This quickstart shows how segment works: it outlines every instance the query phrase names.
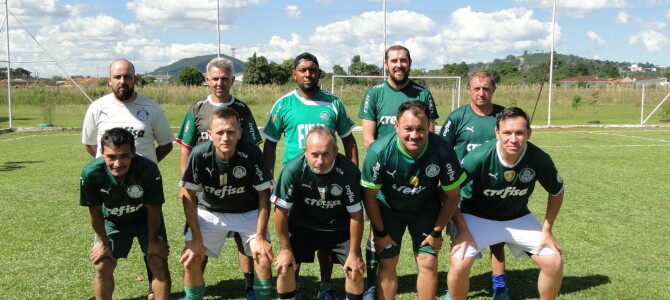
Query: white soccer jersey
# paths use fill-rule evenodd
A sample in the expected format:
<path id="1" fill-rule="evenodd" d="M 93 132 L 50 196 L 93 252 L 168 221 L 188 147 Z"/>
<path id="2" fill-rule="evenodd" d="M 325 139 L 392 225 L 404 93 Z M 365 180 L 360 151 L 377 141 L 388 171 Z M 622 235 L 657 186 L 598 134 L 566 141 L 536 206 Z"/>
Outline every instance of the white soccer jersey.
<path id="1" fill-rule="evenodd" d="M 132 133 L 135 138 L 135 144 L 137 153 L 157 162 L 157 158 L 155 150 L 154 140 L 160 145 L 165 145 L 174 141 L 174 136 L 167 120 L 165 113 L 157 103 L 139 94 L 133 102 L 127 103 L 123 103 L 116 99 L 114 95 L 110 93 L 93 102 L 89 107 L 86 113 L 82 130 L 82 143 L 86 145 L 97 145 L 97 149 L 96 157 L 100 157 L 100 139 L 106 130 L 117 127 L 121 127 Z"/>

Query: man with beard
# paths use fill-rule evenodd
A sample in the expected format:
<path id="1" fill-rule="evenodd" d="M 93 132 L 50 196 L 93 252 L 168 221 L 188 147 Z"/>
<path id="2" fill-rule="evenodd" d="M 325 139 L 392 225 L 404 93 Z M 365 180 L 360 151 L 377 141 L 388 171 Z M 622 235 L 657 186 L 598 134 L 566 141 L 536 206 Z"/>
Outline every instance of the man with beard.
<path id="1" fill-rule="evenodd" d="M 302 154 L 308 132 L 313 127 L 320 124 L 333 129 L 341 137 L 345 156 L 358 166 L 358 155 L 356 142 L 352 132 L 355 125 L 348 115 L 343 103 L 337 96 L 321 89 L 318 85 L 321 73 L 317 59 L 312 53 L 303 53 L 294 58 L 294 68 L 292 75 L 299 87 L 276 101 L 270 112 L 270 116 L 262 132 L 266 139 L 264 143 L 263 151 L 267 165 L 272 172 L 275 165 L 277 144 L 283 133 L 286 140 L 282 166 L 298 155 Z M 332 256 L 323 251 L 318 252 L 321 269 L 321 286 L 320 299 L 334 299 L 330 285 L 330 278 L 332 271 Z"/>
<path id="2" fill-rule="evenodd" d="M 117 59 L 110 64 L 110 74 L 108 82 L 112 89 L 112 93 L 106 95 L 95 101 L 90 105 L 86 113 L 82 130 L 82 141 L 88 153 L 94 157 L 99 157 L 101 148 L 98 143 L 106 130 L 117 127 L 124 128 L 134 136 L 136 152 L 156 163 L 163 159 L 172 150 L 174 137 L 164 112 L 158 104 L 134 91 L 134 86 L 136 82 L 135 69 L 132 63 L 124 59 Z M 152 275 L 147 263 L 148 282 L 152 282 Z M 152 298 L 151 287 L 149 287 L 149 294 Z M 154 146 L 155 141 L 159 146 Z"/>
<path id="3" fill-rule="evenodd" d="M 172 150 L 174 137 L 164 112 L 158 104 L 134 91 L 134 86 L 136 82 L 135 69 L 132 63 L 124 59 L 118 59 L 111 63 L 108 82 L 112 89 L 111 93 L 93 102 L 89 107 L 86 113 L 82 130 L 82 142 L 89 154 L 95 157 L 100 157 L 100 147 L 98 143 L 102 135 L 106 130 L 116 127 L 121 127 L 129 131 L 134 136 L 137 153 L 157 163 L 165 157 Z M 154 142 L 159 146 L 154 148 Z"/>
<path id="4" fill-rule="evenodd" d="M 396 114 L 398 108 L 402 103 L 412 100 L 418 100 L 427 104 L 429 112 L 429 131 L 434 132 L 435 121 L 438 116 L 433 98 L 429 90 L 409 79 L 412 59 L 408 49 L 399 45 L 394 45 L 386 50 L 384 63 L 389 73 L 389 78 L 381 83 L 374 86 L 367 91 L 363 99 L 358 116 L 362 119 L 363 137 L 363 143 L 366 148 L 377 139 L 387 134 L 395 133 Z M 367 283 L 368 289 L 365 294 L 365 300 L 374 299 L 377 264 L 374 250 L 370 239 L 366 244 Z"/>

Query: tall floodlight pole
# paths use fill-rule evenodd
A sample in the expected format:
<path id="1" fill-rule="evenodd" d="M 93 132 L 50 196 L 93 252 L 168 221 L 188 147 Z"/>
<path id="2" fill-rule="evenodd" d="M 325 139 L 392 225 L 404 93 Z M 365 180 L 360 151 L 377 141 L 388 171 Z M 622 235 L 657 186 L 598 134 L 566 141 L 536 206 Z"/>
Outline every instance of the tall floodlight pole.
<path id="1" fill-rule="evenodd" d="M 550 59 L 549 83 L 548 102 L 548 121 L 547 126 L 551 126 L 551 109 L 552 99 L 553 77 L 554 57 L 555 35 L 555 27 L 556 5 L 556 0 L 553 1 L 552 20 L 551 46 Z"/>
<path id="2" fill-rule="evenodd" d="M 216 29 L 217 35 L 217 57 L 220 57 L 221 51 L 220 47 L 221 43 L 220 38 L 220 23 L 219 0 L 217 0 L 217 25 Z"/>
<path id="3" fill-rule="evenodd" d="M 384 52 L 387 48 L 387 40 L 386 33 L 387 29 L 386 20 L 386 16 L 387 12 L 386 7 L 386 0 L 383 0 L 383 36 L 384 42 L 383 40 L 384 46 Z M 384 57 L 383 58 L 383 64 L 382 62 L 383 70 L 383 76 L 386 77 L 386 67 Z"/>
<path id="4" fill-rule="evenodd" d="M 7 49 L 7 88 L 8 110 L 8 124 L 9 128 L 12 128 L 12 115 L 11 92 L 11 71 L 10 52 L 10 48 L 9 25 L 9 21 L 8 0 L 5 0 L 5 17 Z"/>

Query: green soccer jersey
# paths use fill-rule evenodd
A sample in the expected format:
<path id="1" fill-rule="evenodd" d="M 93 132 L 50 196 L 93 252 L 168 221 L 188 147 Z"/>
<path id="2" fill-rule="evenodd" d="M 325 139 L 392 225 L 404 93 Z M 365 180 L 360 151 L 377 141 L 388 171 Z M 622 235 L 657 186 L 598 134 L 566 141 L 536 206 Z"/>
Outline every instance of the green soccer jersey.
<path id="1" fill-rule="evenodd" d="M 491 140 L 495 139 L 496 116 L 505 108 L 499 105 L 494 104 L 492 112 L 484 116 L 477 115 L 474 111 L 469 103 L 453 111 L 448 117 L 441 129 L 440 134 L 443 138 L 453 146 L 460 161 L 471 151 L 475 148 Z"/>
<path id="2" fill-rule="evenodd" d="M 330 171 L 324 174 L 317 174 L 312 171 L 304 155 L 297 156 L 284 166 L 273 192 L 271 200 L 275 205 L 289 210 L 289 223 L 294 225 L 322 231 L 349 231 L 350 213 L 362 210 L 359 180 L 361 175 L 358 167 L 342 154 L 337 154 L 333 167 Z"/>
<path id="3" fill-rule="evenodd" d="M 527 204 L 536 184 L 537 180 L 550 195 L 557 195 L 563 190 L 563 183 L 559 173 L 549 155 L 528 141 L 523 154 L 515 165 L 506 165 L 500 159 L 497 148 L 498 141 L 490 141 L 472 151 L 464 158 L 463 167 L 472 183 L 471 190 L 464 188 L 462 192 L 461 211 L 470 214 L 487 219 L 501 221 L 516 219 L 530 213 Z"/>
<path id="4" fill-rule="evenodd" d="M 397 90 L 390 86 L 386 80 L 378 84 L 367 90 L 360 107 L 358 117 L 376 122 L 376 128 L 375 139 L 395 132 L 395 126 L 398 107 L 403 103 L 412 100 L 418 100 L 427 104 L 431 120 L 435 120 L 439 117 L 436 108 L 432 95 L 428 89 L 410 80 L 409 84 L 401 90 Z"/>
<path id="5" fill-rule="evenodd" d="M 118 183 L 107 167 L 102 157 L 93 160 L 83 168 L 80 179 L 80 206 L 101 206 L 106 225 L 112 227 L 122 226 L 138 222 L 146 222 L 146 204 L 160 205 L 164 203 L 164 196 L 162 182 L 162 178 L 157 165 L 147 158 L 135 154 L 131 166 L 123 182 Z"/>
<path id="6" fill-rule="evenodd" d="M 214 103 L 210 100 L 210 96 L 207 96 L 192 105 L 187 112 L 183 120 L 175 140 L 182 145 L 190 149 L 203 142 L 209 140 L 206 132 L 209 128 L 210 118 L 215 110 L 225 107 L 229 107 L 233 109 L 238 113 L 243 131 L 242 135 L 242 139 L 257 145 L 261 143 L 262 141 L 256 122 L 251 111 L 248 106 L 233 96 L 232 101 L 227 103 Z"/>
<path id="7" fill-rule="evenodd" d="M 258 191 L 270 188 L 272 181 L 272 177 L 267 167 L 260 149 L 256 146 L 244 140 L 238 140 L 235 154 L 227 161 L 223 161 L 217 154 L 212 141 L 207 141 L 195 147 L 189 158 L 180 186 L 192 190 L 204 192 L 198 194 L 198 206 L 207 210 L 226 213 L 242 213 L 258 209 L 259 203 Z"/>
<path id="8" fill-rule="evenodd" d="M 336 96 L 321 89 L 312 100 L 308 100 L 301 96 L 296 89 L 276 101 L 271 111 L 270 116 L 262 132 L 263 135 L 272 142 L 278 142 L 283 132 L 286 140 L 283 161 L 283 166 L 293 158 L 301 154 L 305 145 L 305 141 L 307 134 L 312 127 L 319 124 L 327 126 L 331 128 L 337 132 L 339 136 L 343 138 L 349 136 L 355 125 L 346 112 L 345 107 L 341 100 Z"/>
<path id="9" fill-rule="evenodd" d="M 425 147 L 420 155 L 415 159 L 402 150 L 397 134 L 392 134 L 384 136 L 372 143 L 365 156 L 361 181 L 363 187 L 381 190 L 377 195 L 378 200 L 382 203 L 381 208 L 404 214 L 415 214 L 428 209 L 439 209 L 441 205 L 440 197 L 438 196 L 439 188 L 446 191 L 459 187 L 466 177 L 454 152 L 446 142 L 434 133 L 430 133 Z"/>

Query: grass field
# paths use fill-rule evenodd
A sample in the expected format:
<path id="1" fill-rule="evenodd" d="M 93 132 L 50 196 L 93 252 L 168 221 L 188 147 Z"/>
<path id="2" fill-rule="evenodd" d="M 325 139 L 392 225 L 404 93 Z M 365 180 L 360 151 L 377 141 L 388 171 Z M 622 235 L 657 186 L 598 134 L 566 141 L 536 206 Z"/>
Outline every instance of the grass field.
<path id="1" fill-rule="evenodd" d="M 560 299 L 670 299 L 670 253 L 667 249 L 670 239 L 666 222 L 670 209 L 668 204 L 670 152 L 670 128 L 604 129 L 539 129 L 534 131 L 530 141 L 541 147 L 553 157 L 565 181 L 566 197 L 554 231 L 564 249 L 565 277 L 561 291 Z M 80 143 L 80 133 L 76 131 L 34 133 L 24 132 L 0 135 L 0 201 L 5 204 L 0 207 L 2 258 L 0 262 L 0 294 L 9 299 L 86 299 L 92 295 L 93 267 L 87 257 L 93 234 L 86 216 L 86 209 L 78 205 L 78 177 L 81 169 L 90 159 Z M 166 200 L 164 209 L 169 239 L 172 249 L 169 262 L 173 280 L 173 298 L 183 297 L 182 268 L 177 259 L 183 246 L 182 230 L 184 219 L 181 204 L 178 198 L 178 156 L 175 150 L 160 165 L 164 177 Z M 221 259 L 211 261 L 206 274 L 208 299 L 243 299 L 243 284 L 235 254 L 234 243 L 230 240 Z M 127 259 L 121 261 L 116 271 L 116 299 L 144 299 L 146 287 L 145 272 L 137 246 Z M 536 299 L 537 295 L 535 284 L 538 270 L 529 259 L 514 259 L 508 254 L 507 266 L 511 298 L 516 299 Z M 398 299 L 415 299 L 415 267 L 408 249 L 404 249 L 398 271 L 400 279 Z M 470 299 L 490 299 L 490 272 L 488 259 L 477 261 L 473 269 Z M 314 298 L 318 288 L 318 264 L 304 265 L 300 284 L 305 298 Z M 531 210 L 542 219 L 546 203 L 546 194 L 539 186 L 531 200 Z M 342 272 L 336 268 L 333 283 L 340 299 L 344 299 Z M 440 294 L 444 289 L 448 259 L 443 254 L 440 258 Z"/>

